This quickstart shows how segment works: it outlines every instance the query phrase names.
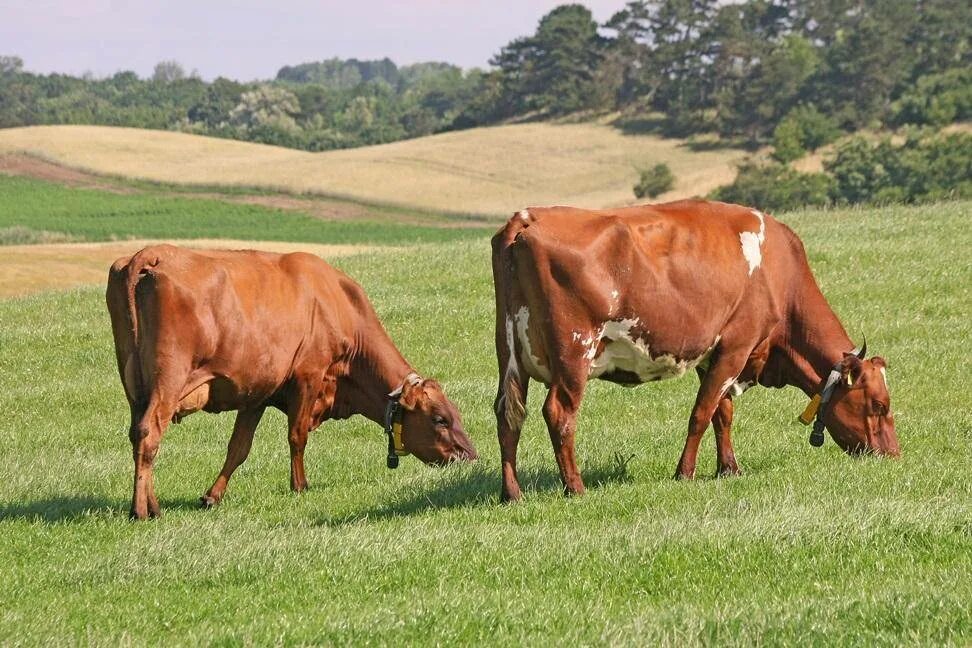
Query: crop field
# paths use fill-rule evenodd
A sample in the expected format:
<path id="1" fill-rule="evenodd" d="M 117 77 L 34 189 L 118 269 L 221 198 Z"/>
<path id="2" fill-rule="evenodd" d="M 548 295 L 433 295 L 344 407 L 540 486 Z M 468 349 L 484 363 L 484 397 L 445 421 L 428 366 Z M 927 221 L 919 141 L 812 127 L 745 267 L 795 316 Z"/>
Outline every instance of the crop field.
<path id="1" fill-rule="evenodd" d="M 319 153 L 171 132 L 92 126 L 46 126 L 0 130 L 0 152 L 26 152 L 67 165 L 104 174 L 164 182 L 243 187 L 258 187 L 313 193 L 445 211 L 460 210 L 476 214 L 505 215 L 519 207 L 557 203 L 596 207 L 634 202 L 632 190 L 640 169 L 667 162 L 676 177 L 675 189 L 659 198 L 664 200 L 703 195 L 735 178 L 734 164 L 745 152 L 645 134 L 627 134 L 623 129 L 600 123 L 568 124 L 531 123 L 464 130 L 383 145 Z"/>
<path id="2" fill-rule="evenodd" d="M 384 468 L 385 441 L 380 428 L 361 418 L 326 423 L 312 435 L 306 454 L 310 491 L 290 494 L 285 417 L 276 412 L 263 418 L 248 461 L 236 472 L 221 507 L 204 512 L 196 504 L 222 464 L 233 415 L 196 414 L 168 430 L 155 469 L 163 518 L 138 524 L 127 521 L 132 475 L 126 404 L 116 370 L 102 284 L 0 300 L 0 644 L 478 644 L 969 645 L 972 640 L 972 409 L 967 380 L 972 334 L 972 231 L 968 226 L 972 203 L 785 214 L 781 217 L 802 236 L 825 294 L 853 336 L 865 331 L 872 352 L 886 357 L 902 459 L 847 458 L 830 440 L 819 450 L 807 444 L 807 429 L 794 422 L 806 399 L 796 390 L 752 389 L 736 401 L 735 445 L 744 476 L 716 480 L 712 434 L 704 440 L 696 481 L 672 481 L 697 383 L 693 377 L 626 390 L 603 382 L 590 385 L 579 422 L 578 453 L 589 491 L 583 498 L 564 498 L 540 410 L 544 388 L 533 384 L 520 451 L 523 503 L 499 505 L 499 461 L 492 404 L 497 384 L 488 231 L 444 228 L 412 242 L 387 225 L 324 222 L 293 213 L 174 198 L 117 195 L 0 177 L 0 228 L 25 227 L 87 239 L 206 236 L 377 245 L 332 261 L 364 285 L 393 339 L 418 371 L 438 378 L 459 408 L 482 458 L 475 464 L 431 469 L 408 457 L 396 472 Z"/>

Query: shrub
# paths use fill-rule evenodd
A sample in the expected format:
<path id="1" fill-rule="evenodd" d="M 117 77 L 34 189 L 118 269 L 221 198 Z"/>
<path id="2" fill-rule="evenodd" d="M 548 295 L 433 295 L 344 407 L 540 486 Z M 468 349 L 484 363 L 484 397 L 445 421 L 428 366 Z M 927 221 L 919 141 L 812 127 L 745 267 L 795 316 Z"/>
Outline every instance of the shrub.
<path id="1" fill-rule="evenodd" d="M 941 126 L 952 122 L 972 119 L 972 68 L 955 68 L 939 74 L 927 75 L 919 78 L 916 84 L 901 96 L 892 106 L 892 114 L 891 123 L 895 125 L 912 124 L 927 124 Z"/>
<path id="2" fill-rule="evenodd" d="M 824 205 L 829 204 L 833 181 L 830 177 L 823 173 L 805 174 L 780 164 L 761 165 L 749 161 L 740 165 L 737 176 L 733 184 L 718 188 L 709 196 L 713 199 L 755 207 L 770 211 L 784 211 L 812 205 Z"/>
<path id="3" fill-rule="evenodd" d="M 777 125 L 773 133 L 772 144 L 774 148 L 772 155 L 775 159 L 783 163 L 787 163 L 803 156 L 806 152 L 803 142 L 803 134 L 799 124 L 794 120 L 786 118 Z"/>
<path id="4" fill-rule="evenodd" d="M 807 150 L 812 151 L 837 139 L 841 135 L 841 130 L 832 118 L 820 112 L 813 105 L 802 105 L 790 110 L 777 126 L 773 134 L 774 158 L 784 163 L 800 158 Z"/>
<path id="5" fill-rule="evenodd" d="M 825 163 L 825 169 L 834 176 L 833 198 L 838 202 L 853 203 L 925 202 L 949 198 L 972 197 L 972 134 L 956 133 L 951 135 L 911 136 L 902 146 L 894 146 L 888 138 L 873 144 L 861 136 L 852 138 L 838 148 L 834 157 Z"/>
<path id="6" fill-rule="evenodd" d="M 642 198 L 646 197 L 653 198 L 662 194 L 669 190 L 673 187 L 675 178 L 667 164 L 661 163 L 649 169 L 641 171 L 639 183 L 634 186 L 634 193 L 637 198 Z"/>

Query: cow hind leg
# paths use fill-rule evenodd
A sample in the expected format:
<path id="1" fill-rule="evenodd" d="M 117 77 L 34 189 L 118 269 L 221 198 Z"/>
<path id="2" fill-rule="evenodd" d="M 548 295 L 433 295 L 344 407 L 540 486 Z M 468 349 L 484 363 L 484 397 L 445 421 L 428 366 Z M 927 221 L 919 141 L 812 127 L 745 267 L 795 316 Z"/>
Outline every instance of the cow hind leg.
<path id="1" fill-rule="evenodd" d="M 156 397 L 151 400 L 149 405 L 136 424 L 132 426 L 130 434 L 133 450 L 134 469 L 135 467 L 133 494 L 130 512 L 130 518 L 138 520 L 160 516 L 160 509 L 154 486 L 154 461 L 159 450 L 162 437 L 174 414 L 175 407 L 162 401 Z"/>
<path id="2" fill-rule="evenodd" d="M 264 407 L 255 409 L 239 411 L 234 425 L 234 429 L 228 445 L 226 458 L 223 466 L 215 481 L 208 491 L 200 499 L 202 508 L 209 508 L 221 503 L 227 484 L 233 473 L 246 459 L 249 453 L 256 428 L 264 412 Z"/>
<path id="3" fill-rule="evenodd" d="M 495 402 L 495 410 L 497 418 L 497 432 L 501 455 L 502 473 L 501 502 L 519 501 L 522 495 L 516 470 L 518 444 L 522 428 L 526 415 L 525 409 L 530 379 L 515 367 L 501 371 L 503 376 Z"/>
<path id="4" fill-rule="evenodd" d="M 565 495 L 580 495 L 586 491 L 577 465 L 574 446 L 577 416 L 584 388 L 572 389 L 556 384 L 550 388 L 543 409 L 544 416 L 559 468 Z"/>

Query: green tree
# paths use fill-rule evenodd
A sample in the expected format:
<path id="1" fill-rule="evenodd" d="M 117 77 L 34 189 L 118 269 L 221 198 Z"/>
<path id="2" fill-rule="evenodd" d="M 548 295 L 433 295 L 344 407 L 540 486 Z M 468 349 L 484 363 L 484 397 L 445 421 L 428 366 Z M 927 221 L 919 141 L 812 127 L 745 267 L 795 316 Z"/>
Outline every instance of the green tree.
<path id="1" fill-rule="evenodd" d="M 490 62 L 500 68 L 506 98 L 504 102 L 512 114 L 532 110 L 537 110 L 556 115 L 594 107 L 594 78 L 603 55 L 603 40 L 597 32 L 598 26 L 587 8 L 576 3 L 557 7 L 543 17 L 534 36 L 517 39 L 505 46 Z"/>
<path id="2" fill-rule="evenodd" d="M 23 71 L 23 60 L 17 56 L 5 56 L 0 56 L 0 77 L 6 77 L 18 74 Z"/>
<path id="3" fill-rule="evenodd" d="M 173 60 L 165 60 L 156 64 L 153 71 L 152 80 L 161 83 L 169 83 L 180 80 L 185 79 L 186 75 L 185 71 L 181 64 Z"/>
<path id="4" fill-rule="evenodd" d="M 234 125 L 244 129 L 249 129 L 261 127 L 291 132 L 296 131 L 298 127 L 294 118 L 300 111 L 299 103 L 295 95 L 286 89 L 265 84 L 242 94 L 239 103 L 229 114 L 230 122 Z"/>

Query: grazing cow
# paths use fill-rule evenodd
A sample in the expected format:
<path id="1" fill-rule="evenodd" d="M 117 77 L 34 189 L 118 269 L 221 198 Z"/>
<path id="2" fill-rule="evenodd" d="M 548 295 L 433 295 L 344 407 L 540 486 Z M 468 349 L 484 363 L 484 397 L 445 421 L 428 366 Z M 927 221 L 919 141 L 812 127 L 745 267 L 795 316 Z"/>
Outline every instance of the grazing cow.
<path id="1" fill-rule="evenodd" d="M 822 444 L 824 425 L 842 450 L 899 455 L 882 357 L 864 358 L 864 352 L 851 351 L 853 344 L 817 286 L 799 238 L 788 227 L 758 211 L 734 205 L 696 200 L 599 211 L 562 207 L 525 209 L 512 217 L 491 240 L 496 303 L 496 343 L 500 380 L 495 406 L 502 463 L 502 498 L 516 501 L 521 495 L 516 473 L 516 455 L 530 377 L 550 387 L 543 410 L 566 493 L 584 492 L 574 453 L 575 421 L 587 382 L 596 377 L 626 386 L 683 375 L 694 368 L 702 379 L 675 477 L 693 478 L 699 441 L 711 420 L 715 428 L 719 474 L 739 473 L 730 439 L 734 397 L 757 383 L 771 387 L 796 386 L 815 398 L 802 417 L 808 423 L 816 417 L 811 443 Z"/>
<path id="2" fill-rule="evenodd" d="M 153 482 L 153 462 L 167 426 L 196 411 L 239 410 L 223 468 L 201 502 L 208 507 L 220 502 L 233 471 L 247 458 L 256 426 L 267 406 L 277 407 L 288 415 L 292 490 L 303 491 L 307 486 L 302 457 L 309 432 L 325 421 L 361 414 L 385 427 L 389 444 L 389 467 L 397 465 L 397 455 L 410 453 L 429 464 L 476 459 L 476 452 L 463 430 L 459 413 L 437 382 L 419 377 L 390 340 L 360 285 L 316 256 L 302 253 L 280 255 L 253 251 L 194 251 L 161 244 L 116 261 L 110 269 L 106 298 L 111 318 L 118 368 L 131 411 L 130 435 L 135 466 L 132 518 L 160 515 Z"/>

